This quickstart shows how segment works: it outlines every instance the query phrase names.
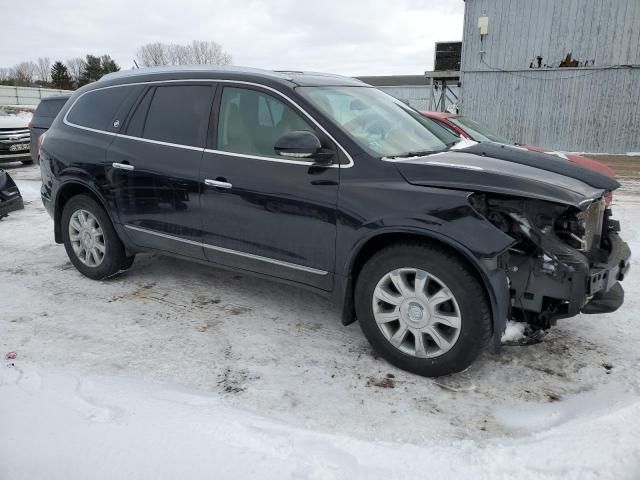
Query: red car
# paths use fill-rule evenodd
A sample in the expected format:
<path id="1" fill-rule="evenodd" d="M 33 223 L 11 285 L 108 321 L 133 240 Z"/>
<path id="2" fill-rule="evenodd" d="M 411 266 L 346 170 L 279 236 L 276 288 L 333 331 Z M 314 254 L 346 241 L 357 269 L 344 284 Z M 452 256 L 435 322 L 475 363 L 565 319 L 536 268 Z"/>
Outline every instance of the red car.
<path id="1" fill-rule="evenodd" d="M 484 142 L 488 141 L 511 145 L 516 145 L 527 149 L 533 151 L 551 154 L 578 164 L 613 178 L 615 177 L 615 173 L 610 167 L 588 157 L 562 152 L 549 150 L 539 147 L 523 144 L 517 144 L 491 131 L 482 125 L 467 117 L 459 115 L 443 112 L 428 112 L 420 112 L 428 118 L 432 119 L 458 136 L 479 142 Z"/>

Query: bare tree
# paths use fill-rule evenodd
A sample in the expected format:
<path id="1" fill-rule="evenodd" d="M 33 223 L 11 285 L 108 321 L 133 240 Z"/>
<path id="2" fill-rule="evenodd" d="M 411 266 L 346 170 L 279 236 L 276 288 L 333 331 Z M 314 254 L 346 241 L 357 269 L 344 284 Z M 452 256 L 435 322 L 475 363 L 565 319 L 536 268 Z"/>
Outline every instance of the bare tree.
<path id="1" fill-rule="evenodd" d="M 231 55 L 223 50 L 221 45 L 212 41 L 194 41 L 190 44 L 186 45 L 174 44 L 153 43 L 141 46 L 137 49 L 136 56 L 139 63 L 143 66 L 176 65 L 199 64 L 213 64 L 226 65 L 231 63 L 232 59 Z"/>
<path id="2" fill-rule="evenodd" d="M 16 86 L 30 86 L 33 84 L 35 75 L 37 70 L 37 66 L 34 62 L 30 61 L 26 61 L 15 65 L 12 69 L 11 75 L 14 81 Z"/>
<path id="3" fill-rule="evenodd" d="M 167 46 L 169 59 L 171 65 L 186 65 L 191 63 L 190 58 L 191 58 L 189 46 L 187 45 L 172 44 Z"/>
<path id="4" fill-rule="evenodd" d="M 80 57 L 76 57 L 67 60 L 66 65 L 71 79 L 73 83 L 77 85 L 83 72 L 85 68 L 85 60 Z"/>
<path id="5" fill-rule="evenodd" d="M 9 82 L 12 78 L 11 76 L 12 72 L 11 68 L 2 67 L 1 69 L 0 67 L 0 84 L 5 84 Z"/>
<path id="6" fill-rule="evenodd" d="M 231 55 L 223 50 L 221 45 L 213 41 L 198 41 L 194 40 L 191 45 L 192 63 L 195 64 L 206 64 L 227 65 L 231 63 L 232 59 Z"/>
<path id="7" fill-rule="evenodd" d="M 136 57 L 140 65 L 147 67 L 155 66 L 168 65 L 169 63 L 168 49 L 166 44 L 157 42 L 155 43 L 147 44 L 138 48 L 136 52 Z"/>
<path id="8" fill-rule="evenodd" d="M 45 83 L 50 83 L 51 77 L 51 62 L 49 57 L 39 57 L 37 60 L 37 71 L 38 79 Z"/>

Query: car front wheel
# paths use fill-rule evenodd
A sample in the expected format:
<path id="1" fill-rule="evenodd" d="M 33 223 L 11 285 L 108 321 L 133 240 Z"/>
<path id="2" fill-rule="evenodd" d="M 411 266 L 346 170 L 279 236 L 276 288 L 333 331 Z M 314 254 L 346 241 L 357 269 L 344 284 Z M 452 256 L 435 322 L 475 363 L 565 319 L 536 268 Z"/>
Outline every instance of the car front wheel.
<path id="1" fill-rule="evenodd" d="M 70 199 L 65 206 L 62 213 L 61 224 L 63 240 L 66 251 L 72 263 L 82 274 L 93 279 L 103 279 L 130 267 L 134 258 L 126 255 L 124 247 L 117 235 L 109 218 L 103 208 L 92 198 L 86 195 L 79 195 Z"/>
<path id="2" fill-rule="evenodd" d="M 491 335 L 491 322 L 490 309 L 482 286 L 471 270 L 458 258 L 444 248 L 414 244 L 399 244 L 387 248 L 373 256 L 364 266 L 358 277 L 355 293 L 356 313 L 363 332 L 374 348 L 383 358 L 402 369 L 425 376 L 440 376 L 460 371 L 468 367 L 488 343 Z"/>

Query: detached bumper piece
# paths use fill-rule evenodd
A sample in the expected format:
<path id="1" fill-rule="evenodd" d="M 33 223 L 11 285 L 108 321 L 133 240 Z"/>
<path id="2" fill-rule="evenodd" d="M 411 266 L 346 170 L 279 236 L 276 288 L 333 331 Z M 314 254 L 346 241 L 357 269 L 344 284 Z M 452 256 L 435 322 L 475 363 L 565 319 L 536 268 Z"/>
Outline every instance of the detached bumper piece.
<path id="1" fill-rule="evenodd" d="M 620 283 L 616 283 L 609 291 L 602 291 L 596 294 L 581 310 L 582 313 L 589 314 L 602 314 L 614 312 L 624 303 L 624 291 Z"/>
<path id="2" fill-rule="evenodd" d="M 25 208 L 24 207 L 23 199 L 17 186 L 11 177 L 5 171 L 0 169 L 0 220 L 11 212 Z"/>

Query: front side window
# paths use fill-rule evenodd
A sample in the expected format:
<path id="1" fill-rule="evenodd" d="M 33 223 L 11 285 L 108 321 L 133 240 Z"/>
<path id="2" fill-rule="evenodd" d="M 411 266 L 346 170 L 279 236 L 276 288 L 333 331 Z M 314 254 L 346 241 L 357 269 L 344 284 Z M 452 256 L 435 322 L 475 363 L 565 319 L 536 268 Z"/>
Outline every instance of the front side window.
<path id="1" fill-rule="evenodd" d="M 80 96 L 71 108 L 67 115 L 67 120 L 76 125 L 101 130 L 112 130 L 116 115 L 120 107 L 127 97 L 132 91 L 132 87 L 115 87 L 90 91 Z"/>
<path id="2" fill-rule="evenodd" d="M 157 87 L 152 91 L 147 92 L 131 120 L 129 131 L 135 136 L 140 136 L 147 139 L 182 145 L 204 147 L 213 95 L 212 87 L 207 85 L 174 85 Z M 141 130 L 142 117 L 147 117 Z M 144 111 L 148 102 L 148 111 Z"/>
<path id="3" fill-rule="evenodd" d="M 402 102 L 372 87 L 358 87 L 333 86 L 329 87 L 298 87 L 297 91 L 332 120 L 343 131 L 374 156 L 383 157 L 393 157 L 423 154 L 444 150 L 460 139 Z"/>
<path id="4" fill-rule="evenodd" d="M 240 154 L 278 158 L 283 158 L 274 152 L 274 144 L 284 134 L 293 131 L 313 131 L 309 124 L 293 109 L 281 101 L 267 94 L 255 90 L 231 87 L 225 87 L 222 94 L 217 134 L 218 150 Z"/>

